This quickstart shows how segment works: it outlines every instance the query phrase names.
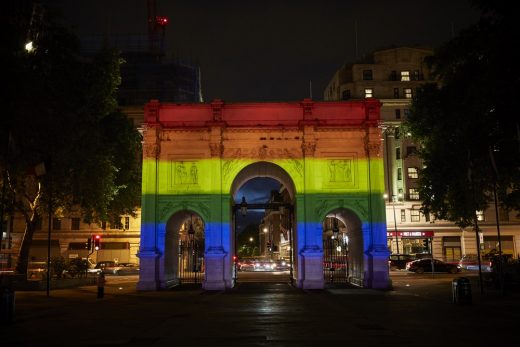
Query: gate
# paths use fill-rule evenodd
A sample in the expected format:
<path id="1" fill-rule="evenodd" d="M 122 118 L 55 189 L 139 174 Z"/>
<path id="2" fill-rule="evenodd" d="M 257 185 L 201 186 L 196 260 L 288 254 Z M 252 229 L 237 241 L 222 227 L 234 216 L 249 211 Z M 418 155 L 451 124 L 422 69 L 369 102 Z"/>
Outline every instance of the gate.
<path id="1" fill-rule="evenodd" d="M 323 240 L 323 270 L 325 283 L 347 283 L 349 275 L 348 258 L 348 253 L 346 244 L 343 243 L 341 238 L 339 239 L 327 239 Z"/>
<path id="2" fill-rule="evenodd" d="M 205 267 L 204 260 L 204 241 L 199 240 L 189 241 L 180 240 L 179 245 L 178 274 L 178 278 L 181 284 L 188 283 L 202 283 L 204 276 Z"/>

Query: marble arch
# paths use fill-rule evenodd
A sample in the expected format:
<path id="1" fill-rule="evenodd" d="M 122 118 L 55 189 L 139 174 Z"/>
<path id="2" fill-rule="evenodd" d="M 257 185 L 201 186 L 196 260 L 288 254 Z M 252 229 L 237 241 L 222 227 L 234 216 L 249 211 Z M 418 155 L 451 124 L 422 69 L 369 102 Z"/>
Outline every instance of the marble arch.
<path id="1" fill-rule="evenodd" d="M 162 104 L 154 99 L 145 106 L 145 128 L 143 137 L 142 220 L 140 252 L 140 274 L 138 290 L 156 290 L 168 287 L 161 261 L 165 252 L 164 237 L 170 216 L 179 211 L 195 211 L 205 222 L 205 277 L 202 286 L 208 290 L 222 290 L 232 287 L 232 193 L 250 177 L 261 176 L 274 177 L 287 185 L 295 205 L 295 261 L 298 265 L 295 282 L 298 287 L 311 289 L 324 287 L 322 267 L 322 220 L 330 211 L 338 210 L 347 223 L 357 230 L 363 250 L 359 252 L 359 270 L 353 282 L 366 288 L 386 288 L 389 284 L 387 259 L 389 254 L 386 242 L 385 208 L 383 198 L 384 184 L 379 123 L 380 101 L 373 99 L 343 102 L 315 102 L 306 98 L 300 102 L 276 103 L 225 103 L 218 99 L 208 104 Z"/>

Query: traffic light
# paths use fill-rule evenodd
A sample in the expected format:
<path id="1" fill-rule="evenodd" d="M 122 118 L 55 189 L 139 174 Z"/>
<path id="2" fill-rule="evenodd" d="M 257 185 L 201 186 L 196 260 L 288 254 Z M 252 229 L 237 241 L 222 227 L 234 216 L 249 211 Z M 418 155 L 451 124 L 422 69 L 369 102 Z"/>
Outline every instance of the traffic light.
<path id="1" fill-rule="evenodd" d="M 87 250 L 90 251 L 92 250 L 92 238 L 88 238 L 86 244 L 86 246 L 85 244 Z"/>
<path id="2" fill-rule="evenodd" d="M 94 238 L 94 247 L 96 251 L 100 249 L 101 239 L 101 235 L 95 235 Z"/>
<path id="3" fill-rule="evenodd" d="M 424 239 L 422 240 L 423 246 L 424 248 L 429 249 L 429 239 Z"/>

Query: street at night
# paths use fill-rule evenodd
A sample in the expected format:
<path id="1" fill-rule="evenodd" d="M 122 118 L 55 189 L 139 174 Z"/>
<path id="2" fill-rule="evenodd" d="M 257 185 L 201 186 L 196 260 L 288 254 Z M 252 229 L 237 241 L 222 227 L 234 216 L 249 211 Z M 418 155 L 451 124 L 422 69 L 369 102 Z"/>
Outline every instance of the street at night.
<path id="1" fill-rule="evenodd" d="M 316 291 L 299 290 L 283 283 L 243 283 L 230 291 L 209 292 L 179 288 L 160 292 L 135 292 L 136 276 L 108 276 L 105 299 L 96 299 L 96 286 L 88 286 L 75 289 L 54 290 L 48 299 L 43 292 L 17 292 L 16 322 L 1 328 L 2 344 L 13 346 L 277 346 L 322 346 L 329 343 L 353 346 L 399 346 L 413 344 L 424 346 L 488 345 L 515 346 L 516 324 L 520 318 L 520 302 L 517 296 L 502 298 L 495 292 L 488 292 L 483 298 L 473 286 L 473 305 L 456 305 L 451 302 L 451 280 L 459 275 L 416 275 L 412 273 L 400 272 L 392 274 L 395 290 L 383 291 L 337 287 Z"/>
<path id="2" fill-rule="evenodd" d="M 0 345 L 9 347 L 194 346 L 465 346 L 519 346 L 520 298 L 520 127 L 518 112 L 520 34 L 514 2 L 503 0 L 348 0 L 88 0 L 10 0 L 5 5 L 5 88 L 0 116 Z"/>

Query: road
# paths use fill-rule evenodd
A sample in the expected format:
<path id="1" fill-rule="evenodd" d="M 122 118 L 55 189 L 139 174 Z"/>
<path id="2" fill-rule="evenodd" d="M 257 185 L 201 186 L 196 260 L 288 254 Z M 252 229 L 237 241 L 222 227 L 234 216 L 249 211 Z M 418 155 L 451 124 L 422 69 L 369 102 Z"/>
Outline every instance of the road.
<path id="1" fill-rule="evenodd" d="M 51 297 L 46 297 L 44 292 L 18 292 L 16 296 L 16 315 L 14 323 L 0 327 L 2 345 L 13 346 L 243 346 L 322 346 L 331 344 L 349 346 L 404 346 L 408 345 L 433 346 L 486 345 L 517 346 L 517 323 L 520 319 L 520 299 L 515 296 L 503 298 L 494 295 L 480 296 L 477 291 L 472 305 L 456 305 L 451 302 L 450 284 L 455 275 L 418 275 L 400 272 L 392 274 L 394 290 L 384 291 L 335 287 L 322 290 L 299 290 L 285 283 L 263 283 L 239 282 L 236 288 L 228 291 L 208 292 L 190 286 L 157 292 L 136 292 L 135 287 L 137 276 L 107 276 L 106 298 L 96 300 L 96 286 L 51 291 Z"/>

